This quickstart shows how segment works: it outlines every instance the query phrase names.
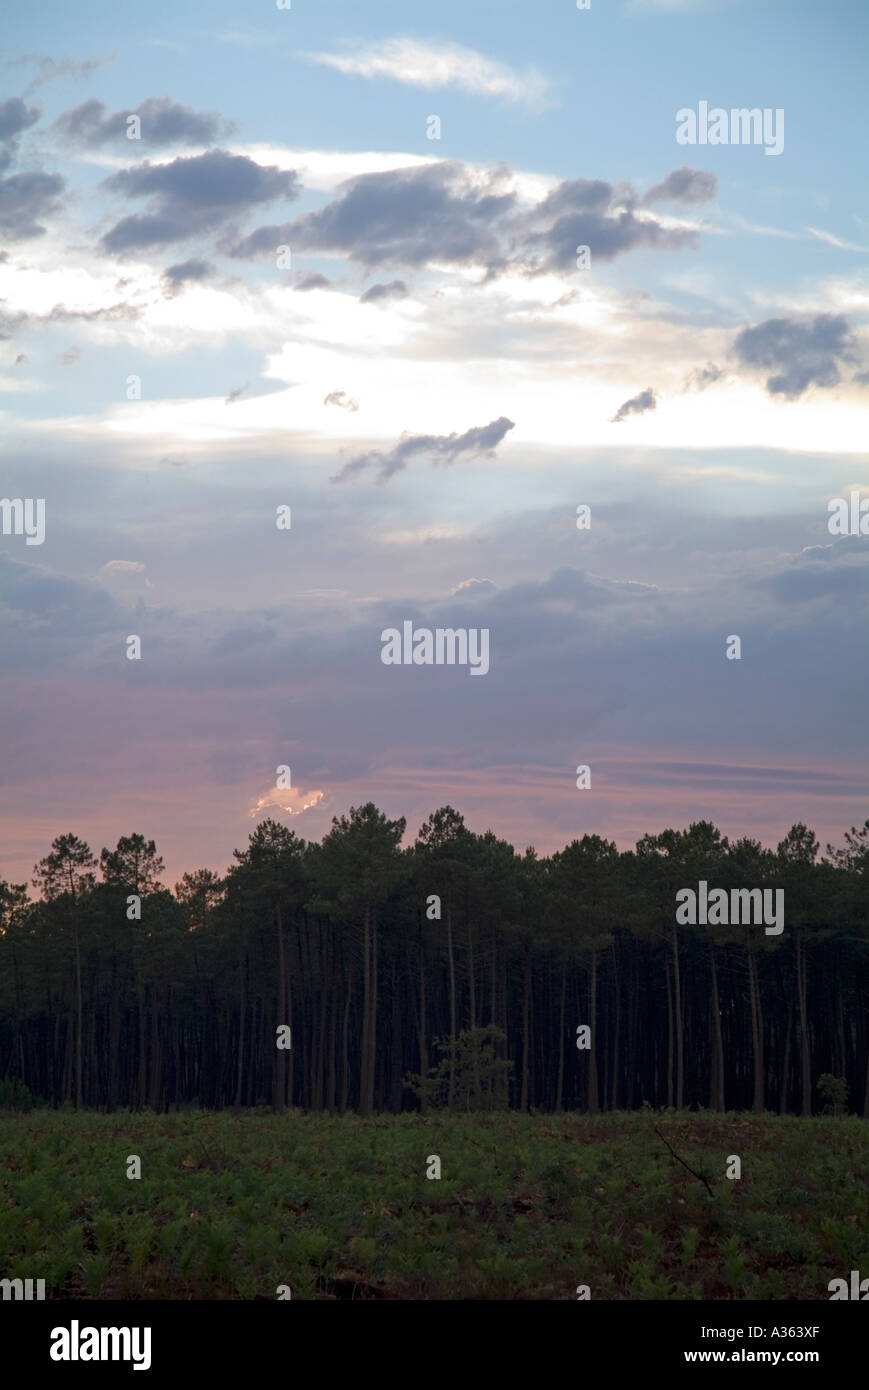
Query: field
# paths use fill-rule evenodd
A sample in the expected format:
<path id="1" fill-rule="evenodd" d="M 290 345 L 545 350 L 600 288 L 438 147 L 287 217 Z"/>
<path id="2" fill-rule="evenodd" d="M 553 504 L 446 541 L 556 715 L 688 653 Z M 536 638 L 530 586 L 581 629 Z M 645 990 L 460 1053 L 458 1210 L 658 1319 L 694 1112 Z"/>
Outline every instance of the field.
<path id="1" fill-rule="evenodd" d="M 572 1300 L 584 1283 L 593 1299 L 829 1299 L 828 1282 L 856 1269 L 869 1274 L 869 1124 L 855 1117 L 796 1118 L 736 1114 L 641 1112 L 597 1116 L 496 1114 L 374 1117 L 187 1111 L 167 1115 L 36 1110 L 24 1115 L 0 1113 L 0 1277 L 45 1278 L 48 1298 L 275 1299 L 279 1285 L 290 1286 L 292 1298 Z M 741 1179 L 725 1177 L 728 1155 L 741 1158 Z M 141 1157 L 142 1179 L 126 1177 L 130 1155 Z M 425 1177 L 432 1155 L 441 1159 L 441 1179 Z M 700 1178 L 670 1154 L 664 1140 Z"/>

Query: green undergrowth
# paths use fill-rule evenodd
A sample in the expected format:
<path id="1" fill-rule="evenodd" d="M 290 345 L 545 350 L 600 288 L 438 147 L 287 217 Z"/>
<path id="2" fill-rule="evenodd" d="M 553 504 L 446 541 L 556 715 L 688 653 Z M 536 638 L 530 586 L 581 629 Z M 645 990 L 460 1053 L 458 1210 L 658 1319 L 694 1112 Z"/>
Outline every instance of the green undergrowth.
<path id="1" fill-rule="evenodd" d="M 624 1112 L 600 1116 L 493 1114 L 373 1117 L 191 1111 L 168 1115 L 37 1110 L 0 1116 L 0 1278 L 43 1278 L 50 1298 L 274 1299 L 279 1285 L 290 1286 L 292 1298 L 573 1300 L 586 1284 L 593 1300 L 827 1299 L 830 1279 L 869 1274 L 869 1124 L 856 1117 L 803 1118 L 710 1113 Z M 129 1155 L 141 1157 L 142 1179 L 126 1178 Z M 741 1179 L 725 1177 L 730 1155 L 741 1158 Z M 431 1155 L 441 1158 L 441 1179 L 425 1177 Z"/>

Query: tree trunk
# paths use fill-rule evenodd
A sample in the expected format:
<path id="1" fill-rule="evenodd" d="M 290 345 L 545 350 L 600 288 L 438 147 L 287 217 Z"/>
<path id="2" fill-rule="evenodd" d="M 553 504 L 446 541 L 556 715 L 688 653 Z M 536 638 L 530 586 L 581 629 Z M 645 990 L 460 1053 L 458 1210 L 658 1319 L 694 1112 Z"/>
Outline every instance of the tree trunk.
<path id="1" fill-rule="evenodd" d="M 680 1111 L 684 1106 L 684 1055 L 683 1016 L 681 992 L 680 966 L 677 929 L 674 919 L 673 932 L 674 1002 L 676 1052 L 676 1108 Z"/>
<path id="2" fill-rule="evenodd" d="M 784 1051 L 781 1063 L 780 1097 L 779 1110 L 780 1115 L 787 1113 L 788 1086 L 790 1069 L 790 1056 L 793 1026 L 793 1003 L 791 999 L 788 1004 Z"/>
<path id="3" fill-rule="evenodd" d="M 451 920 L 451 904 L 447 906 L 447 934 L 450 988 L 450 1065 L 448 1103 L 448 1110 L 453 1108 L 455 1085 L 455 1041 L 457 1032 L 456 1009 L 456 994 L 453 940 Z"/>
<path id="4" fill-rule="evenodd" d="M 597 951 L 592 949 L 589 988 L 589 1018 L 591 1046 L 588 1061 L 588 1113 L 593 1114 L 598 1113 L 599 1109 L 596 1026 L 597 1022 Z"/>
<path id="5" fill-rule="evenodd" d="M 559 1029 L 559 1053 L 555 1108 L 556 1112 L 561 1112 L 563 1108 L 563 1092 L 565 1049 L 565 1010 L 566 996 L 567 962 L 565 957 L 562 964 L 562 978 L 560 1004 Z"/>
<path id="6" fill-rule="evenodd" d="M 277 1016 L 275 1032 L 272 1042 L 274 1051 L 273 1064 L 273 1102 L 276 1110 L 281 1111 L 286 1107 L 286 1052 L 277 1048 L 277 1027 L 288 1023 L 286 1016 L 286 971 L 284 938 L 280 905 L 276 904 L 274 910 L 278 964 Z"/>
<path id="7" fill-rule="evenodd" d="M 754 1113 L 762 1113 L 764 1109 L 764 1068 L 763 1023 L 758 983 L 756 961 L 753 943 L 750 935 L 747 931 L 747 947 L 754 1066 L 754 1080 L 752 1109 Z"/>
<path id="8" fill-rule="evenodd" d="M 615 1002 L 615 1018 L 613 1052 L 613 1064 L 610 1104 L 613 1110 L 618 1110 L 619 1090 L 621 1003 L 621 997 L 619 965 L 614 937 L 612 944 Z"/>
<path id="9" fill-rule="evenodd" d="M 673 1109 L 673 1048 L 674 1040 L 673 1005 L 670 964 L 667 961 L 665 965 L 666 975 L 668 1023 L 667 1060 L 667 1109 Z"/>
<path id="10" fill-rule="evenodd" d="M 711 977 L 711 999 L 713 1052 L 710 1073 L 710 1110 L 725 1110 L 724 1059 L 720 1004 L 715 953 L 714 946 L 710 940 L 708 947 Z"/>
<path id="11" fill-rule="evenodd" d="M 240 962 L 240 997 L 237 1079 L 234 1102 L 234 1107 L 237 1111 L 241 1107 L 244 1076 L 244 1065 L 247 999 L 247 955 L 245 951 Z"/>
<path id="12" fill-rule="evenodd" d="M 796 960 L 797 992 L 800 1026 L 801 1084 L 802 1114 L 806 1116 L 812 1114 L 811 1097 L 811 1066 L 809 1048 L 806 999 L 806 975 L 803 927 L 799 926 L 796 932 Z"/>
<path id="13" fill-rule="evenodd" d="M 82 1108 L 82 1050 L 83 1016 L 80 945 L 77 913 L 74 918 L 75 957 L 76 967 L 76 1008 L 77 1016 L 76 1039 L 76 1108 Z"/>

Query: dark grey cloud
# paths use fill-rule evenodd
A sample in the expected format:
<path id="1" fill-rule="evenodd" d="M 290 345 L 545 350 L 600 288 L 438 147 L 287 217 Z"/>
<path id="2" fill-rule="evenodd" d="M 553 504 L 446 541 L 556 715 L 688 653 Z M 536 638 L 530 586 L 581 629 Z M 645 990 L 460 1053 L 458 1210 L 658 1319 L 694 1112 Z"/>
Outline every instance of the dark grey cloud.
<path id="1" fill-rule="evenodd" d="M 702 391 L 721 380 L 727 374 L 713 362 L 707 362 L 703 368 L 695 368 L 686 376 L 684 389 Z"/>
<path id="2" fill-rule="evenodd" d="M 167 96 L 147 98 L 137 106 L 112 113 L 103 101 L 92 98 L 63 113 L 54 121 L 52 129 L 65 139 L 87 149 L 99 148 L 111 142 L 122 140 L 129 145 L 133 141 L 127 141 L 127 118 L 134 115 L 139 117 L 141 124 L 141 148 L 177 145 L 209 144 L 218 138 L 229 134 L 236 128 L 235 123 L 225 121 L 215 112 L 198 112 L 175 101 Z"/>
<path id="3" fill-rule="evenodd" d="M 359 298 L 359 303 L 371 303 L 390 299 L 407 297 L 408 291 L 405 281 L 399 279 L 395 279 L 385 283 L 376 283 L 368 288 Z"/>
<path id="4" fill-rule="evenodd" d="M 474 427 L 461 434 L 453 433 L 446 436 L 418 435 L 405 435 L 395 447 L 387 452 L 373 450 L 357 456 L 341 469 L 331 481 L 339 481 L 370 468 L 377 468 L 379 481 L 384 482 L 396 473 L 404 470 L 412 460 L 418 457 L 429 457 L 435 466 L 448 466 L 461 459 L 477 458 L 491 455 L 515 423 L 503 416 L 483 427 Z"/>
<path id="5" fill-rule="evenodd" d="M 249 383 L 245 383 L 244 385 L 231 391 L 225 399 L 225 404 L 228 405 L 233 403 L 240 398 L 243 393 L 249 388 Z"/>
<path id="6" fill-rule="evenodd" d="M 306 275 L 293 286 L 294 290 L 301 292 L 324 288 L 330 288 L 331 282 L 328 277 L 321 273 L 312 273 Z"/>
<path id="7" fill-rule="evenodd" d="M 642 200 L 644 206 L 662 202 L 674 202 L 689 205 L 701 205 L 714 199 L 718 193 L 718 177 L 712 172 L 695 169 L 686 164 L 670 173 L 662 180 L 647 191 Z"/>
<path id="8" fill-rule="evenodd" d="M 796 399 L 812 385 L 825 388 L 833 387 L 841 381 L 839 365 L 856 360 L 856 344 L 846 316 L 825 313 L 809 318 L 774 318 L 743 330 L 734 341 L 733 350 L 739 361 L 746 366 L 773 370 L 774 374 L 766 379 L 765 388 L 770 395 Z"/>
<path id="9" fill-rule="evenodd" d="M 212 278 L 216 273 L 216 267 L 209 261 L 198 257 L 194 257 L 172 265 L 166 268 L 163 273 L 163 280 L 168 290 L 173 293 L 178 292 L 185 285 L 189 283 L 198 283 Z"/>
<path id="10" fill-rule="evenodd" d="M 72 322 L 76 321 L 93 322 L 132 322 L 139 318 L 142 312 L 141 308 L 131 304 L 120 302 L 114 305 L 92 310 L 72 310 L 61 304 L 55 305 L 47 315 L 37 316 L 44 321 L 57 322 Z"/>
<path id="11" fill-rule="evenodd" d="M 0 141 L 5 142 L 14 139 L 37 122 L 41 114 L 40 108 L 36 106 L 29 107 L 19 98 L 15 97 L 0 101 Z"/>
<path id="12" fill-rule="evenodd" d="M 391 263 L 423 268 L 434 264 L 483 265 L 491 278 L 509 269 L 528 275 L 576 269 L 577 246 L 588 245 L 593 258 L 608 260 L 637 248 L 672 250 L 697 247 L 699 238 L 693 229 L 666 228 L 649 213 L 637 214 L 638 196 L 629 184 L 577 178 L 563 182 L 531 209 L 509 188 L 510 170 L 500 165 L 482 175 L 453 160 L 430 165 L 363 175 L 343 182 L 330 204 L 289 222 L 262 227 L 247 236 L 226 243 L 227 254 L 244 259 L 273 254 L 275 246 L 285 242 L 302 249 L 350 256 L 368 269 Z M 704 177 L 696 170 L 693 186 L 697 197 Z M 689 188 L 684 180 L 674 180 L 684 199 Z"/>
<path id="13" fill-rule="evenodd" d="M 567 271 L 576 267 L 577 247 L 588 246 L 593 260 L 607 261 L 636 249 L 670 250 L 693 249 L 699 244 L 697 233 L 691 229 L 667 228 L 650 215 L 638 216 L 634 210 L 638 198 L 628 184 L 611 184 L 598 180 L 574 179 L 565 181 L 550 193 L 525 220 L 525 260 L 532 271 Z"/>
<path id="14" fill-rule="evenodd" d="M 77 80 L 89 77 L 100 68 L 116 60 L 117 55 L 113 53 L 97 54 L 91 58 L 81 60 L 75 59 L 67 59 L 57 62 L 46 56 L 38 55 L 27 55 L 23 61 L 37 61 L 40 65 L 40 71 L 30 84 L 31 87 L 38 87 L 52 81 L 67 77 Z"/>
<path id="15" fill-rule="evenodd" d="M 353 398 L 349 398 L 344 390 L 337 390 L 329 393 L 324 399 L 323 405 L 332 405 L 351 412 L 356 412 L 359 407 L 359 402 Z"/>
<path id="16" fill-rule="evenodd" d="M 291 199 L 298 196 L 299 187 L 296 173 L 271 166 L 261 166 L 249 158 L 216 149 L 197 156 L 179 157 L 164 165 L 156 165 L 149 162 L 121 171 L 104 182 L 109 190 L 130 198 L 151 197 L 148 211 L 121 219 L 102 239 L 103 249 L 113 254 L 170 244 L 215 229 L 255 206 L 279 199 Z"/>
<path id="17" fill-rule="evenodd" d="M 633 414 L 641 414 L 656 408 L 657 400 L 653 388 L 646 389 L 623 403 L 612 418 L 611 422 L 616 423 L 621 421 Z"/>
<path id="18" fill-rule="evenodd" d="M 466 263 L 503 260 L 496 226 L 515 205 L 515 195 L 502 190 L 504 171 L 495 171 L 486 176 L 481 187 L 472 181 L 459 161 L 446 161 L 433 165 L 358 176 L 341 184 L 332 202 L 289 223 L 259 229 L 230 248 L 230 255 L 247 258 L 270 253 L 279 242 L 290 242 L 301 249 L 349 254 L 368 267 L 393 262 L 422 266 L 432 260 Z"/>
<path id="19" fill-rule="evenodd" d="M 788 602 L 802 602 L 825 598 L 854 599 L 869 592 L 869 537 L 853 536 L 841 538 L 831 546 L 808 547 L 789 567 L 762 582 L 778 599 Z"/>
<path id="20" fill-rule="evenodd" d="M 14 366 L 17 367 L 21 365 L 27 364 L 29 361 L 28 357 L 22 353 L 18 353 L 15 359 Z"/>
<path id="21" fill-rule="evenodd" d="M 0 231 L 12 241 L 25 240 L 43 235 L 46 229 L 39 219 L 48 218 L 59 210 L 65 182 L 59 175 L 36 172 L 20 172 L 0 180 Z"/>

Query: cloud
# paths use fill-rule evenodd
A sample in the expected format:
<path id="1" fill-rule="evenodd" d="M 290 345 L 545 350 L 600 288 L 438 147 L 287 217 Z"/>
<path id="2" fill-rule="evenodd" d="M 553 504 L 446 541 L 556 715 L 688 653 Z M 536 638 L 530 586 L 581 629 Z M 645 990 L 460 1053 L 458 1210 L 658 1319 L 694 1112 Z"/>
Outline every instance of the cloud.
<path id="1" fill-rule="evenodd" d="M 184 285 L 191 283 L 198 283 L 211 278 L 217 273 L 215 266 L 207 260 L 198 257 L 194 257 L 182 262 L 174 264 L 166 268 L 163 273 L 163 279 L 170 293 L 176 293 L 181 290 Z"/>
<path id="2" fill-rule="evenodd" d="M 70 366 L 75 364 L 81 357 L 81 350 L 78 346 L 74 346 L 69 349 L 57 355 L 57 360 L 64 366 Z"/>
<path id="3" fill-rule="evenodd" d="M 146 567 L 144 563 L 138 562 L 114 560 L 108 562 L 101 567 L 99 571 L 100 574 L 121 573 L 136 573 L 144 571 Z"/>
<path id="4" fill-rule="evenodd" d="M 29 128 L 39 120 L 42 111 L 37 106 L 29 107 L 19 98 L 15 97 L 0 101 L 0 141 L 5 142 L 13 140 L 25 130 Z"/>
<path id="5" fill-rule="evenodd" d="M 28 357 L 22 353 L 18 353 L 15 359 L 14 366 L 17 367 L 17 366 L 27 364 L 29 361 Z"/>
<path id="6" fill-rule="evenodd" d="M 235 123 L 225 121 L 216 113 L 195 111 L 176 102 L 167 96 L 147 98 L 135 108 L 126 108 L 111 115 L 105 102 L 92 98 L 61 114 L 54 122 L 52 128 L 65 139 L 87 149 L 96 149 L 110 142 L 127 138 L 127 118 L 138 115 L 141 123 L 141 136 L 144 147 L 158 147 L 182 144 L 195 145 L 210 144 L 219 137 L 227 135 L 236 129 Z"/>
<path id="7" fill-rule="evenodd" d="M 593 260 L 607 261 L 634 249 L 675 250 L 695 248 L 699 243 L 697 231 L 691 228 L 666 227 L 649 215 L 638 215 L 634 210 L 637 198 L 632 186 L 578 178 L 563 182 L 550 192 L 526 219 L 526 260 L 535 255 L 542 257 L 531 267 L 537 272 L 561 272 L 575 269 L 578 246 L 588 246 Z"/>
<path id="8" fill-rule="evenodd" d="M 42 57 L 38 55 L 28 55 L 28 60 L 40 62 L 40 72 L 31 83 L 31 87 L 37 87 L 67 77 L 77 80 L 89 77 L 100 68 L 116 60 L 117 55 L 113 53 L 103 53 L 84 60 L 67 59 L 56 62 L 49 57 Z"/>
<path id="9" fill-rule="evenodd" d="M 248 814 L 252 817 L 267 807 L 276 807 L 294 816 L 320 803 L 325 795 L 324 791 L 317 789 L 310 790 L 291 787 L 282 789 L 275 787 L 257 800 L 255 805 Z"/>
<path id="10" fill-rule="evenodd" d="M 238 156 L 216 149 L 197 156 L 179 157 L 166 164 L 153 165 L 149 162 L 121 171 L 106 180 L 105 187 L 130 198 L 152 197 L 148 212 L 123 218 L 102 239 L 103 249 L 113 254 L 172 243 L 214 229 L 253 206 L 278 199 L 291 199 L 298 196 L 298 181 L 295 173 L 272 166 L 262 166 L 245 156 Z"/>
<path id="11" fill-rule="evenodd" d="M 812 385 L 824 388 L 833 387 L 840 382 L 839 364 L 855 361 L 855 341 L 846 316 L 823 313 L 807 319 L 791 318 L 774 318 L 743 330 L 734 341 L 733 349 L 740 362 L 746 366 L 775 369 L 775 374 L 766 379 L 765 388 L 769 395 L 796 399 Z"/>
<path id="12" fill-rule="evenodd" d="M 323 404 L 336 406 L 351 412 L 355 412 L 359 409 L 359 404 L 357 400 L 347 397 L 343 390 L 337 390 L 329 393 L 325 398 Z"/>
<path id="13" fill-rule="evenodd" d="M 344 74 L 368 78 L 383 77 L 430 90 L 456 86 L 475 95 L 494 97 L 540 109 L 548 104 L 550 87 L 548 79 L 535 68 L 519 71 L 461 45 L 397 37 L 355 47 L 345 53 L 314 52 L 302 55 L 310 61 L 329 66 Z"/>
<path id="14" fill-rule="evenodd" d="M 624 402 L 619 408 L 611 422 L 616 423 L 621 421 L 633 414 L 640 414 L 656 409 L 657 401 L 653 388 L 646 388 L 644 391 Z"/>
<path id="15" fill-rule="evenodd" d="M 695 169 L 683 164 L 679 169 L 673 171 L 647 191 L 642 200 L 644 206 L 660 202 L 676 202 L 688 205 L 699 205 L 713 200 L 718 195 L 718 179 L 714 173 Z"/>
<path id="16" fill-rule="evenodd" d="M 146 565 L 140 562 L 113 560 L 101 566 L 96 575 L 97 582 L 108 585 L 113 592 L 119 595 L 136 596 L 144 590 L 152 589 L 152 585 L 146 574 Z"/>
<path id="17" fill-rule="evenodd" d="M 5 312 L 0 309 L 0 341 L 8 340 L 27 322 L 30 316 L 23 312 Z"/>
<path id="18" fill-rule="evenodd" d="M 377 450 L 369 451 L 351 460 L 331 481 L 339 481 L 356 474 L 368 468 L 379 468 L 379 481 L 385 482 L 396 473 L 404 470 L 410 461 L 417 457 L 430 457 L 436 466 L 448 466 L 459 460 L 490 456 L 509 431 L 515 427 L 513 422 L 503 416 L 484 427 L 474 427 L 461 434 L 453 433 L 447 436 L 405 435 L 393 449 L 385 453 Z"/>
<path id="19" fill-rule="evenodd" d="M 452 597 L 475 598 L 499 592 L 499 586 L 489 579 L 470 578 L 461 582 L 451 590 Z"/>
<path id="20" fill-rule="evenodd" d="M 238 400 L 241 396 L 249 387 L 249 383 L 245 383 L 242 387 L 236 388 L 229 393 L 225 399 L 225 405 L 231 404 Z"/>
<path id="21" fill-rule="evenodd" d="M 49 217 L 59 209 L 65 182 L 59 175 L 36 172 L 22 172 L 0 179 L 0 230 L 13 242 L 42 236 L 46 229 L 37 219 Z"/>
<path id="22" fill-rule="evenodd" d="M 822 598 L 855 599 L 869 592 L 869 537 L 849 536 L 835 541 L 832 545 L 809 547 L 796 558 L 789 567 L 761 582 L 779 599 L 786 602 L 810 601 Z"/>
<path id="23" fill-rule="evenodd" d="M 407 296 L 408 292 L 405 282 L 398 278 L 387 283 L 376 283 L 368 288 L 359 298 L 359 303 L 371 303 L 394 298 L 402 298 Z"/>
<path id="24" fill-rule="evenodd" d="M 458 161 L 445 161 L 434 164 L 358 176 L 340 184 L 337 197 L 323 208 L 285 224 L 261 228 L 228 249 L 234 258 L 273 254 L 276 244 L 287 242 L 304 250 L 346 253 L 369 267 L 392 261 L 421 266 L 435 260 L 466 264 L 484 259 L 503 259 L 500 244 L 492 224 L 515 204 L 515 194 L 497 192 L 503 178 L 488 173 L 477 187 Z"/>
<path id="25" fill-rule="evenodd" d="M 143 314 L 140 307 L 123 302 L 117 304 L 91 310 L 72 310 L 61 304 L 55 305 L 47 315 L 33 317 L 40 317 L 46 322 L 71 322 L 75 321 L 94 322 L 102 321 L 111 322 L 131 322 L 136 320 Z"/>
<path id="26" fill-rule="evenodd" d="M 348 255 L 367 269 L 392 264 L 419 267 L 450 265 L 484 266 L 490 278 L 509 270 L 526 275 L 575 270 L 579 245 L 589 246 L 593 259 L 608 260 L 634 249 L 678 250 L 699 245 L 697 228 L 665 226 L 650 213 L 637 209 L 638 197 L 629 184 L 577 178 L 560 183 L 536 204 L 520 201 L 512 171 L 504 165 L 481 171 L 451 159 L 435 163 L 358 175 L 339 185 L 331 202 L 290 222 L 262 227 L 240 240 L 227 240 L 227 254 L 239 258 L 273 255 L 276 245 L 286 243 L 314 253 Z"/>
<path id="27" fill-rule="evenodd" d="M 727 374 L 713 362 L 707 362 L 703 368 L 694 368 L 685 379 L 684 391 L 694 390 L 702 391 L 721 380 Z"/>
<path id="28" fill-rule="evenodd" d="M 293 286 L 294 290 L 302 292 L 318 289 L 325 289 L 330 287 L 331 282 L 326 276 L 321 273 L 312 273 L 305 276 Z"/>

